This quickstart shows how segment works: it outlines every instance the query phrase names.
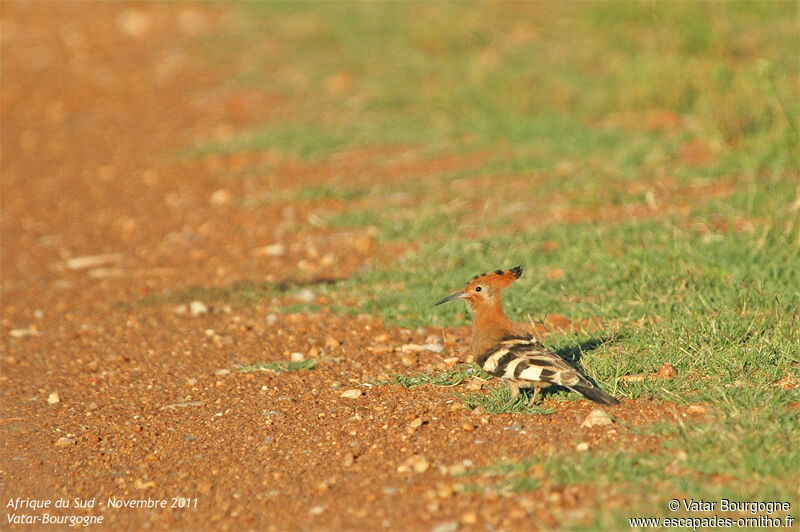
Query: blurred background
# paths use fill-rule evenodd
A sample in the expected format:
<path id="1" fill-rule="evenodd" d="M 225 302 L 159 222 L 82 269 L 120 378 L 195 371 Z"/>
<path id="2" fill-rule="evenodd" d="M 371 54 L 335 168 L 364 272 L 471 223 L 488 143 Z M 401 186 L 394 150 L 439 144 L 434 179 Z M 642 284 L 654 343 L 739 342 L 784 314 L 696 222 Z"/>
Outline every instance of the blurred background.
<path id="1" fill-rule="evenodd" d="M 172 528 L 339 528 L 435 529 L 528 529 L 533 521 L 552 528 L 628 529 L 628 516 L 669 515 L 665 505 L 672 497 L 797 501 L 800 470 L 799 428 L 800 262 L 800 29 L 797 2 L 264 2 L 1 2 L 0 170 L 3 357 L 3 482 L 21 495 L 119 496 L 199 496 L 204 511 L 182 513 L 108 512 L 115 529 Z M 547 396 L 549 412 L 504 406 L 501 389 L 478 380 L 467 359 L 470 318 L 460 305 L 431 307 L 477 273 L 520 265 L 525 273 L 503 296 L 510 317 L 540 324 L 547 346 L 581 362 L 602 387 L 624 401 L 616 424 L 586 431 L 580 423 L 593 406 L 562 390 Z"/>

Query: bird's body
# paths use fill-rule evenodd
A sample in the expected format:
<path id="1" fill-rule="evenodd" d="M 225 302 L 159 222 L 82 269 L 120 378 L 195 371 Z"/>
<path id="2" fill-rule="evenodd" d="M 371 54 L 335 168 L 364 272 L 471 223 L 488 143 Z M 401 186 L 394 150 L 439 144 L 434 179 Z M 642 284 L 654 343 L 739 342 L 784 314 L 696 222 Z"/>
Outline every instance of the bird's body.
<path id="1" fill-rule="evenodd" d="M 554 384 L 568 388 L 595 402 L 609 405 L 618 404 L 617 400 L 596 386 L 580 371 L 555 353 L 547 349 L 522 327 L 513 323 L 503 312 L 500 295 L 501 290 L 521 276 L 522 270 L 519 266 L 506 271 L 498 270 L 476 276 L 468 283 L 463 291 L 447 297 L 435 304 L 462 298 L 473 315 L 472 340 L 472 353 L 477 364 L 487 373 L 505 382 L 512 391 L 511 402 L 518 396 L 520 388 L 533 388 L 534 392 L 530 404 L 534 402 L 540 389 Z"/>

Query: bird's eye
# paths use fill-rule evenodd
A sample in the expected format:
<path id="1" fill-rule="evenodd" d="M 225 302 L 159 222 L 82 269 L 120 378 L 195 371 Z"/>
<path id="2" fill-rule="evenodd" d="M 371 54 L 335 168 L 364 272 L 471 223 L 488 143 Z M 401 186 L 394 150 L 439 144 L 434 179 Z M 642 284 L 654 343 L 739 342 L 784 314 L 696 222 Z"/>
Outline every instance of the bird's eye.
<path id="1" fill-rule="evenodd" d="M 476 292 L 480 292 L 482 289 L 482 287 L 480 286 L 476 287 L 475 290 Z"/>

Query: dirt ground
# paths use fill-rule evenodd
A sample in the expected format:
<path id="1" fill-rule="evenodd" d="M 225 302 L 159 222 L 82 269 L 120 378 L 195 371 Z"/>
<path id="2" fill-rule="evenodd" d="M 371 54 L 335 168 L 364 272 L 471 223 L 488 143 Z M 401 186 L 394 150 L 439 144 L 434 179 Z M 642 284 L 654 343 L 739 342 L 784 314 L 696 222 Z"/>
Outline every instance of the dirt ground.
<path id="1" fill-rule="evenodd" d="M 392 255 L 365 231 L 331 232 L 303 223 L 308 205 L 273 202 L 244 210 L 229 199 L 243 194 L 324 181 L 331 168 L 283 160 L 269 184 L 220 177 L 261 154 L 190 159 L 179 154 L 198 140 L 271 118 L 274 103 L 268 95 L 223 86 L 232 66 L 207 60 L 198 41 L 217 26 L 235 23 L 235 17 L 205 5 L 157 4 L 2 2 L 2 415 L 2 505 L 13 499 L 95 499 L 94 507 L 53 510 L 53 514 L 105 516 L 102 526 L 110 530 L 169 529 L 194 530 L 373 530 L 538 529 L 589 520 L 594 505 L 620 509 L 631 500 L 598 492 L 590 486 L 543 483 L 533 492 L 509 495 L 462 489 L 471 479 L 458 473 L 487 466 L 503 456 L 514 460 L 570 452 L 582 441 L 594 449 L 646 449 L 659 444 L 635 430 L 653 421 L 681 418 L 679 408 L 665 403 L 627 401 L 609 410 L 618 420 L 613 427 L 580 428 L 593 405 L 586 401 L 544 402 L 557 410 L 549 416 L 472 414 L 454 394 L 468 390 L 469 382 L 454 388 L 369 386 L 378 376 L 445 368 L 442 354 L 424 351 L 401 357 L 401 346 L 441 334 L 439 327 L 420 330 L 386 329 L 375 316 L 341 317 L 324 309 L 315 314 L 275 314 L 269 298 L 247 307 L 212 305 L 207 313 L 175 313 L 175 302 L 142 303 L 151 295 L 192 285 L 227 286 L 236 281 L 291 281 L 314 290 L 314 283 L 342 277 Z M 312 371 L 242 373 L 235 366 L 289 358 L 294 351 L 319 361 Z M 108 508 L 112 496 L 122 500 L 190 498 L 193 508 Z M 467 330 L 447 330 L 450 353 L 466 359 Z M 339 165 L 382 165 L 383 152 L 339 157 Z M 480 162 L 478 157 L 433 162 L 450 168 Z M 39 524 L 10 525 L 3 515 L 3 529 L 50 529 Z M 286 247 L 276 256 L 258 250 L 277 241 Z M 414 162 L 403 165 L 403 176 L 414 170 Z"/>

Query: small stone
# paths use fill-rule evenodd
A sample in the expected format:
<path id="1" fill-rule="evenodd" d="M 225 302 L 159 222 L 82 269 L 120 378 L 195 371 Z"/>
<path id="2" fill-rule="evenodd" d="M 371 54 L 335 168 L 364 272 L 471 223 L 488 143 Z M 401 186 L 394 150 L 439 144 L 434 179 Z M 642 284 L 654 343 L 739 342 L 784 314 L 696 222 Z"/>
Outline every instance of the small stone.
<path id="1" fill-rule="evenodd" d="M 410 356 L 406 355 L 401 355 L 400 360 L 403 365 L 407 366 L 411 366 L 416 364 L 416 359 Z"/>
<path id="2" fill-rule="evenodd" d="M 401 346 L 401 352 L 406 353 L 415 353 L 423 351 L 428 351 L 436 353 L 443 352 L 444 348 L 441 344 L 437 343 L 429 343 L 422 345 L 418 344 L 411 343 Z"/>
<path id="3" fill-rule="evenodd" d="M 143 490 L 155 487 L 156 483 L 153 481 L 149 481 L 145 482 L 139 479 L 137 479 L 134 485 L 134 487 L 138 490 Z"/>
<path id="4" fill-rule="evenodd" d="M 319 515 L 323 513 L 324 511 L 324 507 L 320 506 L 314 506 L 307 511 L 311 515 Z"/>
<path id="5" fill-rule="evenodd" d="M 511 430 L 514 431 L 518 432 L 522 430 L 522 426 L 518 421 L 514 421 L 510 427 Z"/>
<path id="6" fill-rule="evenodd" d="M 188 306 L 185 304 L 181 304 L 174 307 L 173 311 L 175 314 L 182 315 L 186 315 L 189 310 Z"/>
<path id="7" fill-rule="evenodd" d="M 665 363 L 657 370 L 656 375 L 663 379 L 669 379 L 677 375 L 677 371 L 670 363 Z"/>
<path id="8" fill-rule="evenodd" d="M 230 203 L 233 197 L 230 191 L 226 189 L 217 189 L 210 197 L 210 203 L 213 205 L 224 205 Z"/>
<path id="9" fill-rule="evenodd" d="M 411 344 L 406 344 L 402 346 L 401 347 L 401 352 L 404 353 L 416 353 L 422 351 L 423 349 L 421 345 L 417 344 L 409 343 Z"/>
<path id="10" fill-rule="evenodd" d="M 192 301 L 189 305 L 189 311 L 192 316 L 197 316 L 207 314 L 209 310 L 206 304 L 200 301 Z"/>
<path id="11" fill-rule="evenodd" d="M 461 426 L 462 430 L 469 432 L 474 430 L 475 428 L 475 426 L 473 424 L 464 422 Z"/>
<path id="12" fill-rule="evenodd" d="M 418 456 L 413 460 L 411 465 L 415 473 L 423 473 L 429 469 L 430 464 L 426 458 L 421 456 Z"/>
<path id="13" fill-rule="evenodd" d="M 309 358 L 313 358 L 311 359 L 318 357 L 320 352 L 318 348 L 316 347 L 311 347 L 307 353 L 306 356 Z"/>
<path id="14" fill-rule="evenodd" d="M 265 320 L 268 326 L 269 325 L 273 325 L 278 321 L 278 317 L 275 313 L 271 313 L 266 316 Z"/>
<path id="15" fill-rule="evenodd" d="M 477 521 L 477 517 L 475 513 L 473 512 L 467 512 L 463 514 L 462 513 L 461 519 L 460 519 L 463 524 L 467 525 L 471 525 L 476 523 Z"/>
<path id="16" fill-rule="evenodd" d="M 467 383 L 466 390 L 469 391 L 480 391 L 482 388 L 483 384 L 477 381 L 473 381 L 468 384 Z"/>
<path id="17" fill-rule="evenodd" d="M 798 382 L 793 376 L 789 374 L 785 374 L 783 377 L 773 384 L 783 390 L 790 390 L 795 388 L 798 386 Z"/>
<path id="18" fill-rule="evenodd" d="M 355 389 L 351 389 L 343 392 L 342 391 L 341 397 L 351 399 L 357 399 L 361 397 L 363 393 L 361 390 Z"/>
<path id="19" fill-rule="evenodd" d="M 116 21 L 117 29 L 122 33 L 128 36 L 136 38 L 142 37 L 150 30 L 151 24 L 150 16 L 140 9 L 126 9 L 117 17 Z"/>
<path id="20" fill-rule="evenodd" d="M 589 444 L 586 442 L 581 442 L 576 445 L 576 448 L 575 448 L 577 452 L 587 452 L 589 449 Z"/>
<path id="21" fill-rule="evenodd" d="M 688 407 L 686 411 L 687 414 L 692 415 L 702 416 L 707 413 L 707 409 L 701 405 L 693 404 Z"/>
<path id="22" fill-rule="evenodd" d="M 444 350 L 444 346 L 437 342 L 431 342 L 423 345 L 423 349 L 434 353 L 440 353 Z"/>
<path id="23" fill-rule="evenodd" d="M 195 378 L 187 378 L 186 382 L 186 386 L 194 386 L 197 384 L 198 380 Z"/>
<path id="24" fill-rule="evenodd" d="M 290 356 L 290 360 L 293 362 L 301 362 L 305 360 L 305 356 L 302 353 L 298 352 L 292 352 Z"/>
<path id="25" fill-rule="evenodd" d="M 86 269 L 109 264 L 121 262 L 125 255 L 121 253 L 108 253 L 104 254 L 76 257 L 69 259 L 65 262 L 66 267 L 73 270 Z"/>
<path id="26" fill-rule="evenodd" d="M 161 408 L 169 409 L 186 408 L 192 406 L 201 406 L 204 404 L 203 401 L 189 401 L 187 402 L 183 402 L 168 404 Z"/>
<path id="27" fill-rule="evenodd" d="M 448 469 L 448 474 L 452 476 L 460 476 L 466 473 L 467 468 L 462 464 L 457 464 L 450 466 Z"/>
<path id="28" fill-rule="evenodd" d="M 44 316 L 44 312 L 40 309 L 36 309 L 33 313 L 34 318 L 37 319 L 42 319 Z"/>
<path id="29" fill-rule="evenodd" d="M 264 439 L 264 443 L 268 445 L 274 443 L 274 438 L 270 436 L 266 436 Z"/>
<path id="30" fill-rule="evenodd" d="M 41 332 L 36 329 L 32 328 L 20 328 L 16 329 L 9 330 L 9 335 L 13 338 L 17 338 L 41 336 Z"/>
<path id="31" fill-rule="evenodd" d="M 600 408 L 594 408 L 581 424 L 582 427 L 590 428 L 596 426 L 609 425 L 613 423 L 613 420 L 609 414 Z"/>
<path id="32" fill-rule="evenodd" d="M 472 415 L 481 415 L 485 414 L 485 410 L 480 406 L 478 406 L 471 411 Z"/>
<path id="33" fill-rule="evenodd" d="M 438 497 L 443 499 L 452 497 L 454 495 L 455 491 L 454 487 L 449 484 L 444 483 L 437 485 L 436 493 Z"/>
<path id="34" fill-rule="evenodd" d="M 47 400 L 48 404 L 55 404 L 60 402 L 60 398 L 58 393 L 57 392 L 53 392 L 51 393 L 50 393 Z"/>
<path id="35" fill-rule="evenodd" d="M 390 336 L 387 332 L 382 334 L 378 335 L 374 338 L 375 342 L 382 343 L 388 342 L 390 340 Z"/>
<path id="36" fill-rule="evenodd" d="M 408 424 L 409 429 L 414 429 L 414 430 L 422 426 L 423 422 L 422 418 L 421 417 L 417 417 Z"/>
<path id="37" fill-rule="evenodd" d="M 324 267 L 329 267 L 335 264 L 336 260 L 335 255 L 331 253 L 326 253 L 328 254 L 323 255 L 320 260 L 320 265 Z"/>
<path id="38" fill-rule="evenodd" d="M 231 373 L 229 369 L 223 368 L 218 370 L 213 373 L 217 376 L 221 376 L 230 374 Z"/>
<path id="39" fill-rule="evenodd" d="M 446 521 L 434 526 L 431 530 L 431 532 L 455 532 L 459 527 L 458 521 Z"/>
<path id="40" fill-rule="evenodd" d="M 77 439 L 69 437 L 61 437 L 55 442 L 55 446 L 60 447 L 65 447 L 74 445 L 77 443 Z"/>
<path id="41" fill-rule="evenodd" d="M 342 463 L 344 467 L 349 467 L 353 465 L 355 458 L 353 454 L 351 453 L 347 453 L 344 458 Z"/>
<path id="42" fill-rule="evenodd" d="M 341 343 L 330 335 L 326 337 L 325 344 L 326 347 L 331 348 L 340 347 Z"/>
<path id="43" fill-rule="evenodd" d="M 397 466 L 397 473 L 405 473 L 411 471 L 418 473 L 423 473 L 430 468 L 430 463 L 423 455 L 413 455 Z"/>
<path id="44" fill-rule="evenodd" d="M 449 367 L 456 365 L 459 361 L 458 357 L 448 357 L 443 359 L 444 364 Z"/>
<path id="45" fill-rule="evenodd" d="M 315 485 L 317 491 L 322 492 L 324 492 L 331 488 L 330 487 L 326 482 L 320 482 Z"/>
<path id="46" fill-rule="evenodd" d="M 297 292 L 294 297 L 298 301 L 308 304 L 315 302 L 316 297 L 315 293 L 308 288 L 304 288 Z"/>

